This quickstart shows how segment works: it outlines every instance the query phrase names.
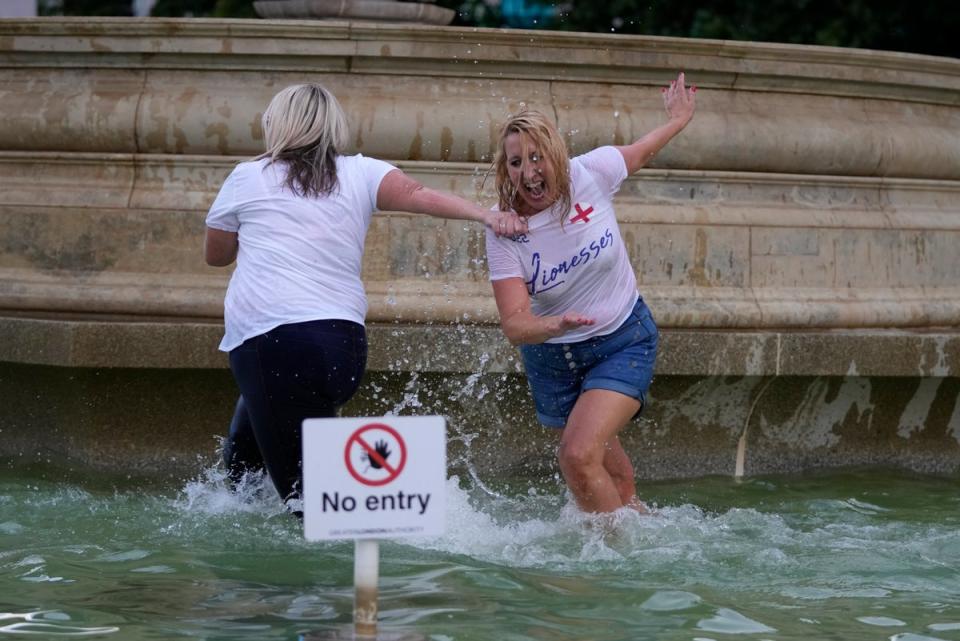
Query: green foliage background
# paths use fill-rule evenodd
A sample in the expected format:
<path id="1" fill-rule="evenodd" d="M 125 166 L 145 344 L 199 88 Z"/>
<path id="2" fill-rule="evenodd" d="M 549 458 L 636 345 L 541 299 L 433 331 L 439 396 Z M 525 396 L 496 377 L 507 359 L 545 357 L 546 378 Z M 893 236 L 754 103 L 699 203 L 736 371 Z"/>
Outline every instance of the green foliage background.
<path id="1" fill-rule="evenodd" d="M 956 0 L 919 0 L 915 2 L 888 0 L 701 0 L 697 2 L 678 0 L 567 0 L 561 3 L 544 0 L 524 0 L 529 4 L 540 4 L 555 7 L 557 15 L 553 20 L 536 27 L 561 30 L 761 41 L 866 48 L 960 57 L 960 3 Z M 255 17 L 251 0 L 158 0 L 153 9 L 154 16 L 176 16 Z M 500 27 L 507 23 L 500 10 L 500 0 L 436 0 L 437 4 L 459 11 L 454 24 L 473 26 Z M 129 15 L 129 0 L 60 0 L 61 12 L 67 15 Z"/>

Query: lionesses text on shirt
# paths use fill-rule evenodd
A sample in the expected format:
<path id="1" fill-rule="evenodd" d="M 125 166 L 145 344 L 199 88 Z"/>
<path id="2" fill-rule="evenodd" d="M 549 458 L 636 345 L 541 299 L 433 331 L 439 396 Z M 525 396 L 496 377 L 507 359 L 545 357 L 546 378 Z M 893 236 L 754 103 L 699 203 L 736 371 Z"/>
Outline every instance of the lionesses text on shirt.
<path id="1" fill-rule="evenodd" d="M 610 228 L 606 228 L 600 238 L 591 241 L 569 259 L 547 269 L 542 268 L 540 252 L 534 252 L 531 259 L 531 264 L 533 271 L 531 278 L 526 281 L 528 293 L 532 296 L 542 293 L 564 284 L 566 279 L 562 277 L 598 258 L 603 250 L 613 246 L 614 238 Z"/>

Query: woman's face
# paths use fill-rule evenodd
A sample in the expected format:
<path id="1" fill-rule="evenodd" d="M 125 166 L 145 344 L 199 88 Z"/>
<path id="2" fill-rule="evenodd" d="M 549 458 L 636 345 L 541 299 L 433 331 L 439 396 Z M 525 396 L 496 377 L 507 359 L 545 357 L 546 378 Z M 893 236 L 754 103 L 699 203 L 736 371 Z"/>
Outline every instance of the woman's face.
<path id="1" fill-rule="evenodd" d="M 547 159 L 543 157 L 534 142 L 524 134 L 513 131 L 504 140 L 504 149 L 508 175 L 510 180 L 520 197 L 518 212 L 523 215 L 532 215 L 550 207 L 556 199 L 553 168 Z"/>

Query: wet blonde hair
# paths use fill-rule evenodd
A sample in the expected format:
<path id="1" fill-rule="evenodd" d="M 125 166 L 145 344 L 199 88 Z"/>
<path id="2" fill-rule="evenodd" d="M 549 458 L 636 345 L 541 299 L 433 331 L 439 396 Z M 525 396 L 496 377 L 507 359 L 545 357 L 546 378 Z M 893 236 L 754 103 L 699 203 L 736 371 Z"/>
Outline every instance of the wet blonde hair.
<path id="1" fill-rule="evenodd" d="M 515 133 L 521 134 L 522 146 L 522 166 L 528 162 L 528 146 L 531 142 L 538 150 L 541 156 L 553 169 L 555 179 L 548 181 L 549 190 L 548 194 L 557 207 L 563 221 L 571 205 L 570 178 L 570 168 L 567 147 L 562 137 L 553 122 L 542 113 L 535 110 L 524 110 L 510 117 L 501 127 L 493 164 L 491 168 L 495 175 L 495 184 L 500 211 L 518 210 L 519 194 L 517 188 L 509 178 L 505 148 L 505 141 L 508 136 Z"/>
<path id="2" fill-rule="evenodd" d="M 348 142 L 349 130 L 344 112 L 333 94 L 320 84 L 310 83 L 286 87 L 274 96 L 263 115 L 262 122 L 266 151 L 256 159 L 269 158 L 271 162 L 281 162 L 287 165 L 286 186 L 299 196 L 312 197 L 331 194 L 337 187 L 336 159 Z"/>

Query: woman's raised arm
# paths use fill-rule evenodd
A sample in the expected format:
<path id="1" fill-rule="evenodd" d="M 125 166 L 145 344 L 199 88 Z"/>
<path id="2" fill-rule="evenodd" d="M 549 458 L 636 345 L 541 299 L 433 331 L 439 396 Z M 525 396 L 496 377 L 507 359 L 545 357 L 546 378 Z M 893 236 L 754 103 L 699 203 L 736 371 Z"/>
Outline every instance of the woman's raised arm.
<path id="1" fill-rule="evenodd" d="M 684 72 L 680 72 L 677 79 L 667 88 L 663 89 L 664 105 L 669 118 L 668 122 L 651 131 L 630 145 L 617 147 L 624 157 L 629 176 L 642 167 L 691 121 L 694 115 L 696 87 L 686 88 Z"/>

